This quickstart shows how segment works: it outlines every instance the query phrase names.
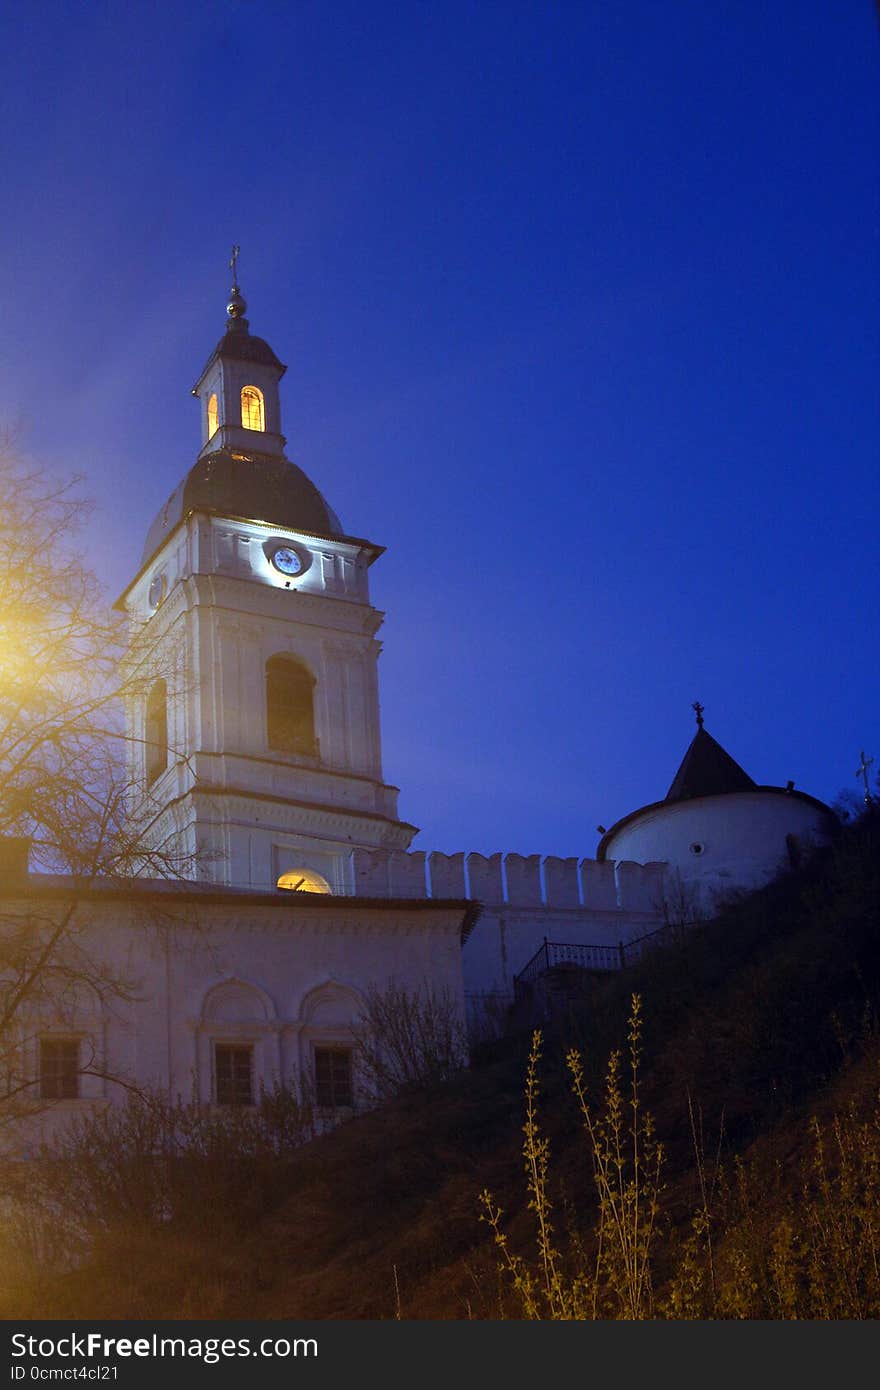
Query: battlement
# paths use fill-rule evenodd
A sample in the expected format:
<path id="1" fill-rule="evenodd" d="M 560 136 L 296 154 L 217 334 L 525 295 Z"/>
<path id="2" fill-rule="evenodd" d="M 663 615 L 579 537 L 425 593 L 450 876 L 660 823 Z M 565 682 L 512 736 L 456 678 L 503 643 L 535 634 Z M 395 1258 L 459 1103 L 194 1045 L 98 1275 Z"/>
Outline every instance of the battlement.
<path id="1" fill-rule="evenodd" d="M 352 850 L 353 888 L 356 895 L 372 897 L 474 899 L 489 907 L 617 912 L 656 913 L 664 897 L 665 863 L 601 862 L 587 858 L 493 853 L 487 857 L 475 852 L 447 855 L 439 852 L 373 851 Z"/>

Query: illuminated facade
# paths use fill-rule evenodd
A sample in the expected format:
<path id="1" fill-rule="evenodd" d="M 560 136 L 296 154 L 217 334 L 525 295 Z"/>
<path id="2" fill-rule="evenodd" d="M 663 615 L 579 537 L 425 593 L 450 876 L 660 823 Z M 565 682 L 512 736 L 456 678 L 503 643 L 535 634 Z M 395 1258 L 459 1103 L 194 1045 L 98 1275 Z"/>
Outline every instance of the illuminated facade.
<path id="1" fill-rule="evenodd" d="M 327 883 L 335 894 L 354 891 L 352 851 L 401 850 L 408 846 L 416 829 L 397 818 L 397 789 L 383 782 L 377 669 L 381 615 L 370 603 L 369 570 L 382 548 L 349 534 L 310 479 L 286 457 L 278 388 L 285 368 L 265 341 L 250 334 L 240 293 L 232 292 L 226 330 L 193 389 L 202 406 L 202 447 L 194 465 L 150 527 L 140 571 L 120 600 L 131 620 L 131 669 L 157 674 L 150 701 L 130 709 L 131 784 L 144 789 L 131 814 L 154 843 L 171 844 L 202 862 L 205 876 L 219 884 L 265 890 L 294 870 Z"/>
<path id="2" fill-rule="evenodd" d="M 483 909 L 463 955 L 464 983 L 472 1000 L 511 997 L 516 975 L 546 940 L 563 943 L 606 965 L 624 946 L 656 930 L 684 898 L 704 911 L 722 894 L 764 883 L 803 850 L 831 834 L 833 817 L 816 799 L 754 784 L 701 727 L 668 796 L 605 831 L 596 859 L 410 851 L 415 828 L 397 817 L 397 789 L 384 783 L 381 758 L 377 667 L 381 616 L 369 603 L 369 570 L 381 547 L 349 535 L 311 480 L 284 455 L 279 386 L 285 368 L 265 341 L 251 335 L 239 290 L 232 289 L 226 330 L 193 389 L 202 406 L 202 448 L 195 465 L 151 526 L 140 571 L 122 598 L 132 624 L 131 660 L 136 670 L 157 672 L 156 690 L 168 690 L 164 711 L 157 696 L 131 711 L 132 782 L 144 788 L 133 814 L 159 843 L 174 844 L 201 861 L 201 875 L 219 885 L 263 891 L 278 887 L 391 900 L 477 900 Z"/>
<path id="3" fill-rule="evenodd" d="M 374 989 L 440 990 L 463 1019 L 467 1007 L 476 1026 L 513 998 L 516 985 L 536 963 L 615 969 L 668 919 L 710 907 L 719 894 L 760 885 L 832 833 L 833 817 L 823 804 L 793 789 L 757 786 L 700 726 L 665 799 L 638 810 L 604 833 L 595 859 L 411 851 L 415 827 L 398 818 L 397 789 L 383 780 L 377 665 L 382 616 L 370 602 L 369 572 L 382 547 L 348 533 L 315 485 L 285 454 L 278 385 L 286 369 L 265 341 L 251 334 L 237 286 L 229 297 L 227 327 L 193 389 L 202 410 L 202 443 L 196 461 L 149 527 L 140 568 L 119 601 L 130 622 L 129 670 L 143 678 L 128 713 L 131 819 L 144 843 L 178 851 L 191 862 L 192 882 L 140 879 L 79 889 L 47 876 L 7 873 L 0 888 L 5 913 L 49 921 L 79 894 L 78 950 L 134 984 L 122 999 L 87 990 L 35 1004 L 22 1049 L 21 1071 L 51 1125 L 65 1123 L 85 1101 L 121 1101 L 132 1083 L 221 1105 L 249 1104 L 276 1082 L 305 1077 L 330 1121 L 362 1103 L 354 1047 L 365 1002 Z"/>

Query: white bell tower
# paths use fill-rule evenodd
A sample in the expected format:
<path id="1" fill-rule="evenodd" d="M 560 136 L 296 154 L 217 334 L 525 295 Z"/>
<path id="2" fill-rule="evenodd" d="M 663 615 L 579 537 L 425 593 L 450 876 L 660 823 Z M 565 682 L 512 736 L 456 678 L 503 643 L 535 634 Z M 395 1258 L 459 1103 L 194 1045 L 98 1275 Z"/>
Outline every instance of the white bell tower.
<path id="1" fill-rule="evenodd" d="M 285 455 L 278 387 L 285 368 L 265 341 L 250 334 L 242 293 L 234 282 L 227 308 L 227 328 L 192 390 L 202 405 L 202 448 L 194 465 L 154 520 L 147 537 L 141 568 L 118 602 L 130 619 L 129 669 L 144 681 L 128 712 L 133 819 L 152 842 L 195 857 L 197 877 L 232 886 L 268 889 L 282 881 L 324 891 L 352 891 L 350 857 L 352 849 L 406 849 L 416 828 L 397 819 L 397 789 L 383 783 L 377 669 L 381 615 L 370 603 L 368 571 L 383 548 L 347 534 L 317 488 Z"/>

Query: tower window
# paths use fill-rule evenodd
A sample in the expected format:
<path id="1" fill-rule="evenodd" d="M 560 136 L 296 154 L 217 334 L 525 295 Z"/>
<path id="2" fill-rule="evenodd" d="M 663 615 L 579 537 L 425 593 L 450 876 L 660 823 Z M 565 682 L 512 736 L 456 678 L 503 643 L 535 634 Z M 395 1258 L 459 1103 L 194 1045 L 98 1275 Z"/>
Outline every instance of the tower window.
<path id="1" fill-rule="evenodd" d="M 166 768 L 168 759 L 167 701 L 167 690 L 165 681 L 159 678 L 151 688 L 147 701 L 145 726 L 146 778 L 149 787 Z"/>
<path id="2" fill-rule="evenodd" d="M 75 1039 L 62 1039 L 42 1038 L 39 1045 L 40 1097 L 47 1100 L 73 1099 L 79 1097 L 79 1042 Z"/>
<path id="3" fill-rule="evenodd" d="M 311 869 L 302 868 L 286 871 L 279 876 L 276 886 L 280 889 L 303 892 L 328 894 L 332 891 L 328 882 L 322 875 Z"/>
<path id="4" fill-rule="evenodd" d="M 207 436 L 209 440 L 217 431 L 219 424 L 218 401 L 216 393 L 212 393 L 208 400 L 207 411 Z"/>
<path id="5" fill-rule="evenodd" d="M 214 1048 L 215 1058 L 215 1087 L 217 1103 L 225 1105 L 253 1105 L 253 1047 L 249 1045 L 216 1043 Z"/>
<path id="6" fill-rule="evenodd" d="M 242 427 L 248 429 L 262 432 L 265 431 L 264 404 L 263 394 L 257 387 L 249 385 L 244 387 L 241 392 L 241 411 Z"/>
<path id="7" fill-rule="evenodd" d="M 295 658 L 279 655 L 269 659 L 266 664 L 267 745 L 274 751 L 316 756 L 317 752 L 314 724 L 314 678 L 305 666 Z"/>
<path id="8" fill-rule="evenodd" d="M 352 1049 L 339 1046 L 314 1048 L 316 1100 L 318 1107 L 330 1109 L 353 1107 L 352 1060 Z"/>

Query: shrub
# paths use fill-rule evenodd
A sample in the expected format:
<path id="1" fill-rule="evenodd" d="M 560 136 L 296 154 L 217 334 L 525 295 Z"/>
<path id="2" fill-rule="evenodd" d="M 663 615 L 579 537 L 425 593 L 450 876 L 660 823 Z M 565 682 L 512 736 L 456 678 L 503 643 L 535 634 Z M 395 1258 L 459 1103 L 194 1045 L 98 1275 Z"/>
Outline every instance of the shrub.
<path id="1" fill-rule="evenodd" d="M 393 980 L 387 987 L 368 989 L 356 1033 L 356 1055 L 360 1085 L 368 1102 L 380 1102 L 408 1088 L 430 1086 L 445 1083 L 466 1064 L 468 1055 L 464 1020 L 458 1002 L 449 990 L 426 981 L 414 991 Z"/>
<path id="2" fill-rule="evenodd" d="M 531 1264 L 513 1251 L 501 1224 L 502 1212 L 488 1191 L 482 1192 L 483 1219 L 491 1225 L 502 1268 L 511 1283 L 526 1318 L 575 1319 L 611 1316 L 638 1319 L 652 1315 L 652 1253 L 656 1234 L 663 1156 L 650 1115 L 642 1109 L 639 1080 L 642 1021 L 640 996 L 632 996 L 629 1023 L 629 1082 L 625 1093 L 621 1077 L 621 1053 L 612 1052 L 606 1074 L 604 1112 L 595 1113 L 587 1098 L 581 1055 L 570 1049 L 567 1063 L 584 1130 L 598 1199 L 598 1213 L 590 1244 L 593 1254 L 588 1260 L 582 1238 L 576 1234 L 564 1256 L 554 1241 L 553 1208 L 549 1192 L 549 1143 L 541 1134 L 537 1116 L 538 1076 L 542 1039 L 540 1032 L 534 1033 L 527 1071 L 523 1154 L 527 1178 L 528 1208 L 535 1217 L 537 1258 Z"/>
<path id="3" fill-rule="evenodd" d="M 44 1229 L 52 1229 L 55 1254 L 63 1263 L 78 1260 L 99 1234 L 121 1228 L 176 1228 L 190 1232 L 240 1229 L 284 1200 L 288 1193 L 285 1158 L 316 1133 L 311 1105 L 286 1087 L 264 1091 L 255 1107 L 211 1107 L 146 1093 L 131 1095 L 123 1106 L 106 1108 L 74 1122 L 15 1172 L 11 1192 L 19 1230 L 32 1230 L 35 1248 Z"/>

